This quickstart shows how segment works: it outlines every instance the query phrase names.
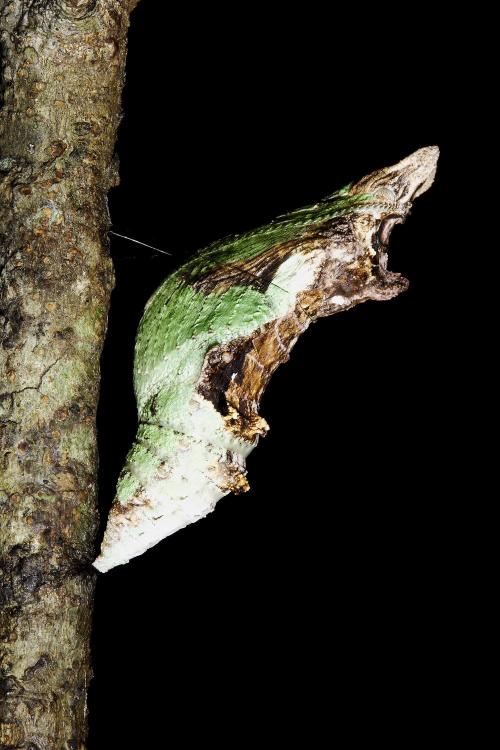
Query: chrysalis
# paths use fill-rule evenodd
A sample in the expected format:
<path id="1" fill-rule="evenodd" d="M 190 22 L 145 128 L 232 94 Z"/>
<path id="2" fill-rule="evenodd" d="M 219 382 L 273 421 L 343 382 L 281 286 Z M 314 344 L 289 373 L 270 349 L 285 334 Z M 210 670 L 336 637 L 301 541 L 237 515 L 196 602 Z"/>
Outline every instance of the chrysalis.
<path id="1" fill-rule="evenodd" d="M 201 251 L 162 283 L 147 305 L 138 329 L 135 352 L 134 383 L 139 419 L 138 433 L 121 472 L 96 568 L 104 572 L 139 555 L 169 535 L 208 514 L 223 495 L 248 490 L 244 460 L 268 428 L 258 411 L 262 394 L 275 368 L 287 359 L 298 337 L 315 320 L 347 309 L 367 300 L 388 300 L 407 288 L 407 281 L 401 275 L 387 270 L 387 245 L 392 227 L 406 218 L 413 200 L 432 185 L 439 152 L 436 146 L 418 150 L 394 166 L 376 172 L 309 207 L 282 216 L 256 231 L 222 240 Z"/>

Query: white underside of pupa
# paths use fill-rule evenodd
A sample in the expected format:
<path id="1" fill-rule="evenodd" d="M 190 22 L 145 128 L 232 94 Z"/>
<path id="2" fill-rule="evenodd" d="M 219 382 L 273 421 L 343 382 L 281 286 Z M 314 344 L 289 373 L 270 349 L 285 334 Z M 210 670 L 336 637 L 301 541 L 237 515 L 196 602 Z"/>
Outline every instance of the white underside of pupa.
<path id="1" fill-rule="evenodd" d="M 169 457 L 167 468 L 164 475 L 160 471 L 149 477 L 145 488 L 146 502 L 141 502 L 140 496 L 136 504 L 127 507 L 123 514 L 110 516 L 101 553 L 93 565 L 103 573 L 118 565 L 125 564 L 132 558 L 140 555 L 166 537 L 188 525 L 201 519 L 214 510 L 217 502 L 231 491 L 223 474 L 223 461 L 226 457 L 226 450 L 188 436 L 178 433 L 177 448 Z M 245 470 L 244 456 L 232 453 L 234 468 L 244 474 Z M 249 446 L 249 453 L 253 446 Z"/>

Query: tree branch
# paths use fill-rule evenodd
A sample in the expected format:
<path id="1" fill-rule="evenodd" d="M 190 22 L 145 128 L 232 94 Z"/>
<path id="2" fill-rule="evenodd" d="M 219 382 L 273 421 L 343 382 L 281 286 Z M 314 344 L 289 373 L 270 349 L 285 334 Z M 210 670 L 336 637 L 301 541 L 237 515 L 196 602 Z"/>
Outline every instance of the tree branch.
<path id="1" fill-rule="evenodd" d="M 90 567 L 95 545 L 97 468 L 95 418 L 99 385 L 99 358 L 104 338 L 113 273 L 107 250 L 108 219 L 105 193 L 117 181 L 114 151 L 124 73 L 129 5 L 118 0 L 12 0 L 0 4 L 2 36 L 4 105 L 0 120 L 0 228 L 2 265 L 0 317 L 2 392 L 0 396 L 1 442 L 0 462 L 1 548 L 1 602 L 0 747 L 13 748 L 82 750 L 86 737 L 86 690 L 91 677 L 89 645 L 94 579 Z"/>

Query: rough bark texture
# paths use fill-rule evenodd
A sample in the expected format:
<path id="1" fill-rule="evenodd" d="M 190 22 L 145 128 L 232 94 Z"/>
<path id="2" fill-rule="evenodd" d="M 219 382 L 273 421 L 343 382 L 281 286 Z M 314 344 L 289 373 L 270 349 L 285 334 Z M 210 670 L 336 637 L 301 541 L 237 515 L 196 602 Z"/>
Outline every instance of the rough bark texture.
<path id="1" fill-rule="evenodd" d="M 91 676 L 89 646 L 94 577 L 89 564 L 93 558 L 97 522 L 96 493 L 97 462 L 95 420 L 99 382 L 99 358 L 104 337 L 113 273 L 107 249 L 108 216 L 105 195 L 118 178 L 113 153 L 120 112 L 128 21 L 132 2 L 113 0 L 4 0 L 0 5 L 2 35 L 4 105 L 0 120 L 1 278 L 1 416 L 2 438 L 0 458 L 1 548 L 1 676 L 0 748 L 81 750 L 86 744 L 86 691 Z"/>

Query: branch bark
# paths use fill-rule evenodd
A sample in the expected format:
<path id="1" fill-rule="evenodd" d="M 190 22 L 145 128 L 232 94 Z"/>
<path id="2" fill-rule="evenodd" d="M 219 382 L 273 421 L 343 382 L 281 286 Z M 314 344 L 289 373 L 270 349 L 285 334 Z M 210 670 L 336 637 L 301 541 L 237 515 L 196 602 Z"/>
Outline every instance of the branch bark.
<path id="1" fill-rule="evenodd" d="M 2 35 L 4 104 L 0 122 L 0 220 L 2 273 L 0 285 L 2 346 L 0 399 L 2 428 L 0 462 L 1 546 L 1 689 L 0 746 L 7 748 L 82 750 L 86 739 L 86 690 L 91 677 L 89 646 L 94 579 L 91 569 L 97 523 L 97 463 L 95 418 L 99 387 L 99 358 L 104 338 L 113 273 L 107 247 L 109 223 L 106 201 L 107 190 L 117 183 L 117 165 L 113 155 L 119 121 L 129 15 L 133 3 L 116 0 L 4 0 L 0 5 Z"/>

